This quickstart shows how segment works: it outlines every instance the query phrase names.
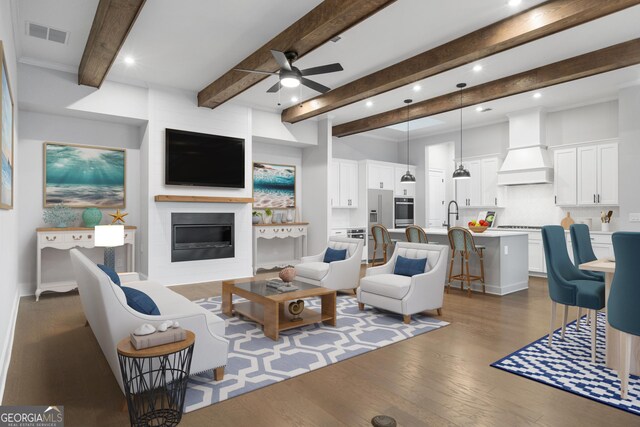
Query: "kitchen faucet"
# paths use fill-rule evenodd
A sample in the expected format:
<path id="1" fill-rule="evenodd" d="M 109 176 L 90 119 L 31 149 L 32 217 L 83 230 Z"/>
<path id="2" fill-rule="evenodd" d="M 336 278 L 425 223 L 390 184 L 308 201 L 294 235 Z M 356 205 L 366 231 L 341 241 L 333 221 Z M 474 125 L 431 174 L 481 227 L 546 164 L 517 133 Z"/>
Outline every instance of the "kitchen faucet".
<path id="1" fill-rule="evenodd" d="M 451 200 L 448 205 L 447 212 L 447 221 L 446 225 L 448 231 L 450 228 L 450 219 L 451 215 L 455 214 L 455 219 L 458 220 L 459 218 L 459 207 L 456 201 L 455 200 Z M 454 204 L 456 208 L 456 212 L 451 212 L 451 205 Z"/>

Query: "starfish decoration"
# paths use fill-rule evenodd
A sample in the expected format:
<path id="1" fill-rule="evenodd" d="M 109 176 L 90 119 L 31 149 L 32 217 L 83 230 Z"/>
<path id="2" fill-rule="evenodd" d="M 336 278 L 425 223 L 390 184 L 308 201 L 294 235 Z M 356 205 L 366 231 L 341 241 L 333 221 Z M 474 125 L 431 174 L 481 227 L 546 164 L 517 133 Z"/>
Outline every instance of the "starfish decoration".
<path id="1" fill-rule="evenodd" d="M 124 217 L 128 215 L 128 213 L 121 213 L 119 208 L 118 208 L 115 214 L 108 214 L 113 217 L 112 225 L 113 224 L 115 224 L 119 222 L 120 221 L 124 224 L 125 222 Z"/>

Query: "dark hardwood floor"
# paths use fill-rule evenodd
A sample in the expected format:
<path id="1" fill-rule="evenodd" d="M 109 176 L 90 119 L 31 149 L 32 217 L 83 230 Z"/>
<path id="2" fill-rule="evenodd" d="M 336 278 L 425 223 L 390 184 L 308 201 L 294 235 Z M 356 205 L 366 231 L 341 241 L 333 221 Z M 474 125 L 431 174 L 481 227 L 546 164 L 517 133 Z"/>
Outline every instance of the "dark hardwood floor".
<path id="1" fill-rule="evenodd" d="M 446 295 L 442 319 L 451 322 L 449 326 L 294 378 L 184 415 L 182 426 L 367 426 L 374 415 L 385 414 L 395 417 L 400 426 L 509 426 L 532 425 L 555 426 L 621 426 L 640 425 L 640 419 L 634 415 L 489 367 L 491 363 L 547 333 L 550 308 L 545 279 L 530 278 L 530 289 L 503 297 L 475 294 L 471 299 L 457 289 Z M 66 426 L 121 426 L 129 424 L 127 414 L 120 411 L 123 397 L 90 329 L 84 326 L 85 321 L 77 293 L 45 294 L 37 304 L 32 296 L 21 300 L 10 368 L 3 403 L 7 405 L 65 405 Z M 220 282 L 172 288 L 192 300 L 220 294 Z"/>

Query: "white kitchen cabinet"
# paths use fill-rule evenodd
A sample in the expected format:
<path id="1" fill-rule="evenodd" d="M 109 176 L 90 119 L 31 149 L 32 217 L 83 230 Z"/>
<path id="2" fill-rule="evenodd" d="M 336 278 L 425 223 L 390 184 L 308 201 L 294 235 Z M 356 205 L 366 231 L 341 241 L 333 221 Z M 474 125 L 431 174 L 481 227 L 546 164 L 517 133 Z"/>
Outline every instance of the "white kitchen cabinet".
<path id="1" fill-rule="evenodd" d="M 554 151 L 554 163 L 556 198 L 556 205 L 574 205 L 587 206 L 602 205 L 609 206 L 618 204 L 618 148 L 617 143 L 609 143 L 605 144 L 593 144 Z"/>
<path id="2" fill-rule="evenodd" d="M 407 168 L 406 166 L 394 166 L 394 195 L 401 197 L 415 197 L 416 191 L 416 183 L 402 183 L 401 180 L 402 176 L 406 174 Z M 409 165 L 409 170 L 412 175 L 416 176 L 416 166 Z"/>
<path id="3" fill-rule="evenodd" d="M 332 164 L 332 182 L 331 191 L 332 207 L 337 208 L 358 208 L 358 163 L 350 160 L 335 159 Z"/>
<path id="4" fill-rule="evenodd" d="M 610 144 L 602 144 L 598 145 L 598 200 L 601 205 L 616 205 L 619 203 L 618 198 L 618 146 L 615 142 Z"/>
<path id="5" fill-rule="evenodd" d="M 530 239 L 528 243 L 528 248 L 529 252 L 528 256 L 529 262 L 529 271 L 535 273 L 546 273 L 546 267 L 544 254 L 543 245 L 541 240 L 532 240 Z"/>
<path id="6" fill-rule="evenodd" d="M 577 205 L 577 172 L 576 168 L 577 162 L 577 153 L 575 148 L 570 148 L 566 149 L 559 149 L 554 151 L 554 181 L 555 205 Z"/>
<path id="7" fill-rule="evenodd" d="M 577 167 L 578 197 L 578 204 L 583 205 L 597 205 L 598 181 L 597 175 L 598 153 L 597 146 L 593 146 L 577 147 Z"/>
<path id="8" fill-rule="evenodd" d="M 369 163 L 368 168 L 368 189 L 389 189 L 394 190 L 394 167 L 391 165 L 380 164 L 374 163 Z"/>
<path id="9" fill-rule="evenodd" d="M 460 207 L 492 207 L 498 205 L 498 197 L 497 175 L 499 167 L 499 162 L 498 158 L 486 158 L 486 159 L 467 161 L 463 161 L 463 165 L 469 170 L 471 177 L 468 179 L 456 180 L 456 186 L 457 202 Z"/>

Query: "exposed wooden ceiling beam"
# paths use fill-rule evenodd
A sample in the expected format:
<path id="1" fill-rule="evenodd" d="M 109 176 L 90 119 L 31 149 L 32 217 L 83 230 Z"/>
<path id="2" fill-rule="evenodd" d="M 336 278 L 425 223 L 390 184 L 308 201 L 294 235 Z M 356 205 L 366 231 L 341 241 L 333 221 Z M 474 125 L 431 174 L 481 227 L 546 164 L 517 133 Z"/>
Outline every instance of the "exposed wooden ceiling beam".
<path id="1" fill-rule="evenodd" d="M 269 50 L 274 49 L 282 52 L 289 51 L 296 51 L 299 58 L 318 47 L 397 0 L 326 0 L 300 19 L 283 31 L 198 93 L 198 106 L 214 108 L 246 90 L 269 76 L 259 74 L 236 71 L 235 68 L 275 72 L 280 69 Z"/>
<path id="2" fill-rule="evenodd" d="M 539 5 L 468 34 L 442 45 L 363 77 L 295 106 L 285 109 L 282 113 L 282 122 L 295 123 L 415 82 L 497 53 L 507 50 L 633 6 L 640 4 L 640 0 L 618 0 L 612 1 L 590 0 L 553 0 Z"/>
<path id="3" fill-rule="evenodd" d="M 587 77 L 634 65 L 640 64 L 640 38 L 585 54 L 496 80 L 463 90 L 454 92 L 413 104 L 408 107 L 404 107 L 342 124 L 333 127 L 333 136 L 342 137 L 380 128 L 420 118 L 426 117 L 469 106 Z"/>
<path id="4" fill-rule="evenodd" d="M 80 64 L 78 74 L 78 84 L 100 88 L 106 76 L 119 52 L 144 5 L 146 0 L 100 0 Z"/>

